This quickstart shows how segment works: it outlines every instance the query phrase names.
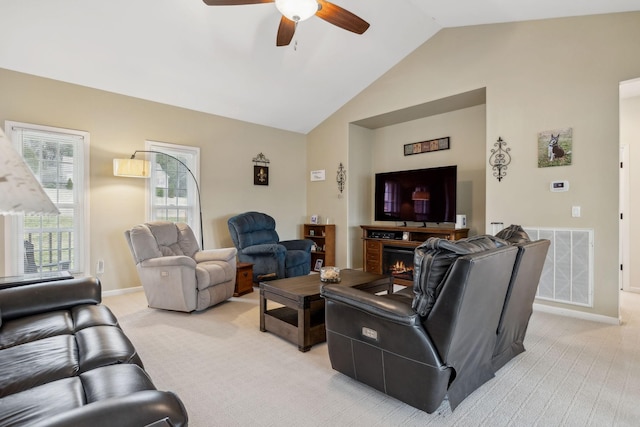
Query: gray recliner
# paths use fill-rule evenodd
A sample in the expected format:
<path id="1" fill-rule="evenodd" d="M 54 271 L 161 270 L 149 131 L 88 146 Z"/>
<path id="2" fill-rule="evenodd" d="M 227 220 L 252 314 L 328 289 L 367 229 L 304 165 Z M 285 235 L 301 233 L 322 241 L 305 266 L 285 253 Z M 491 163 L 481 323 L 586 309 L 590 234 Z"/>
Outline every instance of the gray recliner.
<path id="1" fill-rule="evenodd" d="M 124 233 L 134 258 L 136 266 L 149 306 L 155 308 L 187 312 L 203 310 L 228 299 L 233 295 L 236 275 L 236 248 L 230 248 L 201 250 L 193 232 L 187 224 L 164 221 L 155 221 L 135 226 Z"/>

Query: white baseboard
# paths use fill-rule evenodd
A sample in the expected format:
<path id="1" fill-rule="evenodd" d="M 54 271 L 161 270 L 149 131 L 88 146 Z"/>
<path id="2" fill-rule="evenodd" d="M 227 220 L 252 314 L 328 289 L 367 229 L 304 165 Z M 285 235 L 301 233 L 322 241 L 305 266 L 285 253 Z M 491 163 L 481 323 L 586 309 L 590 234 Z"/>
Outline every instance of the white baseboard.
<path id="1" fill-rule="evenodd" d="M 537 311 L 543 312 L 586 320 L 609 324 L 620 325 L 621 321 L 619 318 L 583 312 L 569 309 L 552 306 L 542 304 L 534 303 L 532 308 Z"/>
<path id="2" fill-rule="evenodd" d="M 136 286 L 138 287 L 134 287 L 119 289 L 115 290 L 105 291 L 102 292 L 102 296 L 105 297 L 121 295 L 142 291 L 143 288 L 140 286 Z"/>

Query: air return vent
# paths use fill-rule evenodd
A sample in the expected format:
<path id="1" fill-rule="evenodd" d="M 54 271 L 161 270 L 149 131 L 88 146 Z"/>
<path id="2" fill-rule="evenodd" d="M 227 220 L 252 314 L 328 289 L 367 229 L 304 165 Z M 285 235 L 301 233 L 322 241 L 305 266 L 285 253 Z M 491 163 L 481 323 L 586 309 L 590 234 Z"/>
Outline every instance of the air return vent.
<path id="1" fill-rule="evenodd" d="M 549 239 L 551 243 L 537 291 L 536 298 L 563 303 L 592 307 L 593 303 L 593 229 L 567 229 L 524 227 L 532 240 L 541 239 Z"/>

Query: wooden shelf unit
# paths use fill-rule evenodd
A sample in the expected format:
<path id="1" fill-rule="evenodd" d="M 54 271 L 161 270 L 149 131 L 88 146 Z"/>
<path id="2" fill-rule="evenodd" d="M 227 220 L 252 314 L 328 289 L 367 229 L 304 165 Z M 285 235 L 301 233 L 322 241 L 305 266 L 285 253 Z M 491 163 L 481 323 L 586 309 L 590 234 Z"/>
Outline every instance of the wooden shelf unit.
<path id="1" fill-rule="evenodd" d="M 384 274 L 383 270 L 383 249 L 385 245 L 396 246 L 403 246 L 415 248 L 431 237 L 437 237 L 452 240 L 459 240 L 468 236 L 469 228 L 464 228 L 460 229 L 450 228 L 403 227 L 383 226 L 361 225 L 363 235 L 363 249 L 364 271 L 379 274 Z M 396 279 L 395 283 L 408 286 L 412 282 Z"/>
<path id="2" fill-rule="evenodd" d="M 318 249 L 311 253 L 311 269 L 313 272 L 317 259 L 322 259 L 322 266 L 335 266 L 335 224 L 303 224 L 303 238 L 308 239 L 313 241 Z"/>

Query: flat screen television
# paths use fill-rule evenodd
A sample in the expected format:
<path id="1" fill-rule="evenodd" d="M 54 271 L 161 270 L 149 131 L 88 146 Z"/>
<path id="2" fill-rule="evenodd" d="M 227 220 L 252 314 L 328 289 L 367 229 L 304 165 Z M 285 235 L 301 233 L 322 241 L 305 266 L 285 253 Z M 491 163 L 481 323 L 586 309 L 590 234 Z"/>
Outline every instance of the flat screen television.
<path id="1" fill-rule="evenodd" d="M 380 173 L 375 174 L 375 213 L 374 217 L 375 221 L 429 222 L 433 223 L 456 222 L 456 212 L 457 166 L 450 166 L 410 170 Z"/>

